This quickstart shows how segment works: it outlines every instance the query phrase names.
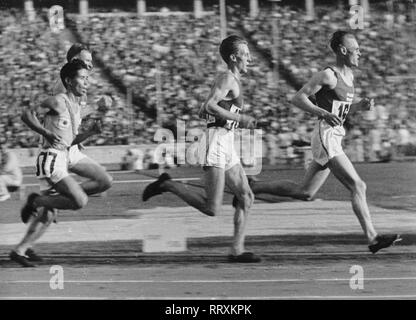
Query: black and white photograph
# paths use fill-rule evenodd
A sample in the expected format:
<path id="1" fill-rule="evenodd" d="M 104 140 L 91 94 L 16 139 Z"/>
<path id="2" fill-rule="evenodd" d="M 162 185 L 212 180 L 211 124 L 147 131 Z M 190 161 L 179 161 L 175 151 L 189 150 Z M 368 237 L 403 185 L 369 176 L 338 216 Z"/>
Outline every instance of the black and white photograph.
<path id="1" fill-rule="evenodd" d="M 0 300 L 113 300 L 160 301 L 148 308 L 148 319 L 215 319 L 224 317 L 266 319 L 267 311 L 255 302 L 285 300 L 416 300 L 416 0 L 0 0 Z"/>

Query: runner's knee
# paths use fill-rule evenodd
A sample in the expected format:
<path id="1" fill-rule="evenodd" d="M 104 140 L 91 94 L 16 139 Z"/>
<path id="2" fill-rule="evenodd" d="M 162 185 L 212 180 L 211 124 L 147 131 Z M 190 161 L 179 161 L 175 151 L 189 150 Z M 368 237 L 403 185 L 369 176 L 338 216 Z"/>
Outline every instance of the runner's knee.
<path id="1" fill-rule="evenodd" d="M 106 175 L 100 180 L 101 190 L 102 191 L 108 190 L 112 186 L 113 180 L 112 176 L 106 173 Z"/>
<path id="2" fill-rule="evenodd" d="M 46 210 L 44 209 L 40 217 L 39 221 L 44 224 L 48 226 L 49 225 L 52 223 L 55 217 L 55 214 L 52 208 L 52 210 Z"/>
<path id="3" fill-rule="evenodd" d="M 81 193 L 81 194 L 74 196 L 73 200 L 74 202 L 74 210 L 78 210 L 81 209 L 87 205 L 88 201 L 88 197 L 85 193 Z"/>
<path id="4" fill-rule="evenodd" d="M 355 180 L 354 179 L 353 186 L 353 192 L 360 193 L 365 193 L 367 188 L 366 184 L 363 180 L 359 179 Z"/>
<path id="5" fill-rule="evenodd" d="M 252 205 L 254 201 L 254 194 L 250 191 L 246 191 L 241 194 L 237 196 L 238 200 L 242 207 L 242 209 L 249 209 Z"/>

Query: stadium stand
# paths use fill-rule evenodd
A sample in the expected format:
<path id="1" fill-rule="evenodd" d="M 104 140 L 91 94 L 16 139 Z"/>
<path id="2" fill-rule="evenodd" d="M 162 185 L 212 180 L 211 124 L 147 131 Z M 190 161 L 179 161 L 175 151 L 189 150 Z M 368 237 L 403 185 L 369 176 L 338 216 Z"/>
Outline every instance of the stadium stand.
<path id="1" fill-rule="evenodd" d="M 158 127 L 174 128 L 176 119 L 186 120 L 188 130 L 203 125 L 196 112 L 209 90 L 209 82 L 224 65 L 218 63 L 219 25 L 218 13 L 214 12 L 199 20 L 188 14 L 137 17 L 129 14 L 105 15 L 95 14 L 85 21 L 72 14 L 68 24 L 78 39 L 90 47 L 99 66 L 94 74 L 89 93 L 91 102 L 102 94 L 110 94 L 116 102 L 105 118 L 104 132 L 100 137 L 90 139 L 87 144 L 99 145 L 151 143 Z M 261 8 L 259 16 L 253 19 L 247 14 L 241 19 L 243 8 L 229 9 L 229 32 L 242 32 L 249 41 L 255 58 L 249 74 L 244 80 L 247 112 L 259 119 L 258 126 L 265 130 L 266 145 L 276 145 L 284 157 L 290 155 L 292 145 L 307 143 L 314 120 L 290 105 L 289 100 L 297 88 L 316 71 L 332 62 L 328 44 L 328 35 L 338 28 L 346 28 L 348 21 L 348 11 L 316 6 L 316 20 L 307 20 L 302 9 L 281 5 L 278 12 L 280 38 L 279 53 L 280 77 L 277 85 L 273 84 L 272 43 L 272 31 L 271 24 L 273 12 L 266 7 Z M 416 53 L 415 41 L 409 41 L 414 35 L 414 26 L 403 13 L 393 17 L 380 8 L 375 8 L 367 29 L 356 31 L 363 51 L 362 68 L 356 75 L 358 94 L 367 95 L 376 99 L 376 110 L 352 117 L 347 126 L 351 133 L 345 140 L 346 150 L 362 150 L 357 158 L 369 161 L 375 161 L 411 153 L 416 142 L 416 116 L 413 68 L 409 68 Z M 49 30 L 45 12 L 39 13 L 34 23 L 27 22 L 22 11 L 15 9 L 8 9 L 0 13 L 1 42 L 0 59 L 5 71 L 0 76 L 0 83 L 3 93 L 0 99 L 0 130 L 14 147 L 36 147 L 39 138 L 32 135 L 19 120 L 20 108 L 25 105 L 38 103 L 50 93 L 58 77 L 58 70 L 64 62 L 65 52 L 70 43 L 59 38 Z M 149 116 L 149 110 L 153 111 L 155 116 Z"/>

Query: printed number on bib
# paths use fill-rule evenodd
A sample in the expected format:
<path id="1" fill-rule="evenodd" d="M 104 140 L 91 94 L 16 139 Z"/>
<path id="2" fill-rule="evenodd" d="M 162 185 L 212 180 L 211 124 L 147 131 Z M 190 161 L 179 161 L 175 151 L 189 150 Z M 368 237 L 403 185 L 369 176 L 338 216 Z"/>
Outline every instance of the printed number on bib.
<path id="1" fill-rule="evenodd" d="M 239 124 L 237 121 L 231 120 L 227 120 L 227 122 L 224 127 L 229 130 L 237 128 Z M 229 111 L 233 113 L 240 114 L 241 108 L 236 107 L 235 105 L 231 105 L 230 109 Z"/>
<path id="2" fill-rule="evenodd" d="M 214 123 L 216 122 L 216 118 L 215 117 L 211 115 L 207 115 L 207 124 Z"/>
<path id="3" fill-rule="evenodd" d="M 38 177 L 42 175 L 45 176 L 50 176 L 54 169 L 57 156 L 57 153 L 51 152 L 41 152 L 38 157 L 37 160 L 36 167 L 37 171 L 36 174 Z"/>
<path id="4" fill-rule="evenodd" d="M 334 100 L 332 104 L 332 113 L 336 115 L 344 122 L 348 113 L 350 109 L 351 103 L 344 101 L 342 101 Z"/>

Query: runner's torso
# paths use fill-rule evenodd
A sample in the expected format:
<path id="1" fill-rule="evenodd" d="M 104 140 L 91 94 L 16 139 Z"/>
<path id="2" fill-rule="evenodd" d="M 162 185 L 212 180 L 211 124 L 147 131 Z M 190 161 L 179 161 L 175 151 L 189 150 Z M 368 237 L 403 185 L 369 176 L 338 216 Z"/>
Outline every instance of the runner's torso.
<path id="1" fill-rule="evenodd" d="M 337 79 L 337 83 L 334 89 L 324 86 L 315 94 L 317 106 L 321 108 L 338 116 L 344 122 L 350 109 L 351 105 L 353 101 L 354 93 L 354 86 L 347 84 L 339 72 L 333 67 L 326 67 L 333 71 Z"/>
<path id="2" fill-rule="evenodd" d="M 242 89 L 240 81 L 233 75 L 238 85 L 238 96 L 234 98 L 227 100 L 222 100 L 217 104 L 221 107 L 233 113 L 239 114 L 242 110 L 244 105 L 243 98 Z M 207 113 L 207 128 L 215 127 L 224 128 L 231 130 L 237 128 L 239 124 L 238 122 L 231 120 L 221 119 Z M 232 94 L 231 90 L 228 95 Z"/>
<path id="3" fill-rule="evenodd" d="M 54 148 L 62 150 L 66 149 L 71 146 L 73 140 L 78 133 L 78 129 L 81 122 L 81 109 L 78 103 L 74 103 L 70 101 L 68 97 L 65 93 L 57 94 L 57 99 L 63 99 L 65 103 L 65 110 L 58 114 L 50 111 L 45 115 L 44 122 L 44 127 L 54 133 L 58 135 L 62 138 L 62 143 L 58 146 L 54 146 Z M 51 144 L 45 139 L 43 139 L 42 148 L 52 148 Z"/>

